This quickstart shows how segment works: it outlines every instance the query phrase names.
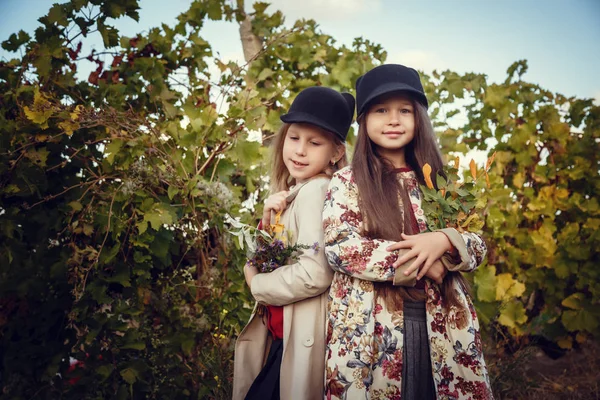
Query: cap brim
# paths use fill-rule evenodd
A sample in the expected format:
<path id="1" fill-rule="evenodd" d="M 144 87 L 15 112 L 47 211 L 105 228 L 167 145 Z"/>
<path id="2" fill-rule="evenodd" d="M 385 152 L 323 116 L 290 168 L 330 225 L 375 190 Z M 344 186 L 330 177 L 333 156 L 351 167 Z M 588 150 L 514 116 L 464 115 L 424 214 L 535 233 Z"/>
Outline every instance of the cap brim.
<path id="1" fill-rule="evenodd" d="M 335 129 L 325 122 L 311 114 L 300 112 L 290 112 L 292 113 L 285 114 L 280 117 L 281 121 L 288 123 L 306 123 L 314 125 L 319 127 L 339 137 L 340 137 L 340 133 Z"/>
<path id="2" fill-rule="evenodd" d="M 394 82 L 390 82 L 380 86 L 371 92 L 368 98 L 364 102 L 362 107 L 357 114 L 361 114 L 367 111 L 368 108 L 376 98 L 390 93 L 399 92 L 409 92 L 415 94 L 419 101 L 424 104 L 427 109 L 428 105 L 427 99 L 423 93 L 406 84 Z"/>

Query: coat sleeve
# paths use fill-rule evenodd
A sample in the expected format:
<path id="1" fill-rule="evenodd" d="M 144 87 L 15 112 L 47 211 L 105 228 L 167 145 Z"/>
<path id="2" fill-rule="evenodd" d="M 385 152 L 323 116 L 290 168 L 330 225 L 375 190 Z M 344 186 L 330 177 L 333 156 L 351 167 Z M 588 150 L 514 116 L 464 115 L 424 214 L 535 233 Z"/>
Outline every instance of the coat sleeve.
<path id="1" fill-rule="evenodd" d="M 399 271 L 405 269 L 401 265 L 396 272 L 392 265 L 399 255 L 408 250 L 387 252 L 387 247 L 396 242 L 385 240 L 371 239 L 362 235 L 362 216 L 358 207 L 358 190 L 351 178 L 351 172 L 346 169 L 335 174 L 330 182 L 323 212 L 323 224 L 325 236 L 325 248 L 328 261 L 333 270 L 361 279 L 371 281 L 392 281 L 395 285 L 414 286 L 416 279 L 416 272 L 413 277 L 400 276 Z M 407 264 L 412 263 L 411 259 Z"/>
<path id="2" fill-rule="evenodd" d="M 444 262 L 444 258 L 442 261 L 448 270 L 453 271 L 458 271 L 469 272 L 475 270 L 482 262 L 487 252 L 486 244 L 480 235 L 474 233 L 468 232 L 459 233 L 455 228 L 447 228 L 441 230 L 448 238 L 452 244 L 458 251 L 458 258 L 452 262 Z"/>
<path id="3" fill-rule="evenodd" d="M 332 282 L 333 272 L 329 267 L 325 258 L 322 222 L 322 213 L 327 185 L 329 180 L 318 178 L 302 187 L 295 200 L 296 206 L 295 218 L 298 225 L 297 244 L 312 245 L 316 242 L 318 246 L 317 250 L 311 249 L 303 250 L 295 263 L 278 268 L 271 272 L 256 275 L 251 282 L 251 291 L 255 299 L 259 302 L 271 305 L 282 306 L 319 295 L 326 291 Z"/>

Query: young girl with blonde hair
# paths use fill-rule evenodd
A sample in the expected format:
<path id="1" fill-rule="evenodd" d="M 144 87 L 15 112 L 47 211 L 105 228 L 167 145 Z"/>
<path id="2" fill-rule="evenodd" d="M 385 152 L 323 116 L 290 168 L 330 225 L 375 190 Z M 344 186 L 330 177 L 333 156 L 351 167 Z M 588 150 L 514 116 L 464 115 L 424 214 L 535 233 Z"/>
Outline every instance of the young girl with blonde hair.
<path id="1" fill-rule="evenodd" d="M 316 251 L 306 249 L 295 261 L 267 273 L 260 273 L 250 263 L 245 266 L 245 277 L 253 296 L 266 312 L 260 315 L 256 311 L 236 342 L 234 366 L 234 399 L 323 399 L 327 292 L 333 275 L 324 254 L 322 219 L 323 202 L 331 174 L 347 164 L 344 142 L 353 117 L 355 100 L 351 95 L 339 93 L 332 89 L 321 87 L 312 87 L 304 90 L 296 97 L 288 113 L 280 117 L 284 123 L 273 143 L 271 187 L 272 195 L 266 200 L 261 225 L 265 227 L 272 223 L 270 215 L 281 212 L 280 222 L 291 235 L 290 244 L 316 245 Z"/>
<path id="2" fill-rule="evenodd" d="M 345 399 L 491 399 L 492 394 L 483 355 L 477 317 L 464 279 L 459 271 L 472 271 L 481 263 L 486 253 L 486 246 L 479 235 L 449 229 L 426 233 L 426 220 L 421 206 L 422 196 L 418 184 L 424 184 L 422 168 L 426 162 L 432 166 L 432 176 L 442 172 L 442 158 L 427 111 L 428 103 L 418 74 L 414 69 L 394 64 L 378 66 L 359 78 L 356 85 L 359 132 L 351 166 L 336 172 L 331 180 L 323 214 L 327 257 L 335 272 L 330 292 L 330 310 L 327 333 L 326 366 L 326 397 Z"/>

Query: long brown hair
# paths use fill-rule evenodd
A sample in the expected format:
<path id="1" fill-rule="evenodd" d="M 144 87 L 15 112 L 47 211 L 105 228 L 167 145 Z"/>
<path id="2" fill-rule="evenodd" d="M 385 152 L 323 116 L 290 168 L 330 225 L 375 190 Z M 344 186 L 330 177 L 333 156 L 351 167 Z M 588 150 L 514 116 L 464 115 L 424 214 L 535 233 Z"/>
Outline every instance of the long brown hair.
<path id="1" fill-rule="evenodd" d="M 412 219 L 414 215 L 405 183 L 400 182 L 395 172 L 393 163 L 378 153 L 376 145 L 371 141 L 366 130 L 366 116 L 364 112 L 357 119 L 359 126 L 358 135 L 352 159 L 353 176 L 358 188 L 360 208 L 363 217 L 364 235 L 373 238 L 395 241 L 402 241 L 401 233 L 415 234 Z M 424 106 L 410 97 L 415 114 L 415 134 L 413 139 L 405 148 L 406 162 L 415 173 L 420 184 L 425 184 L 422 168 L 425 163 L 430 163 L 433 178 L 439 173 L 443 175 L 443 162 L 432 124 Z M 393 285 L 387 282 L 375 282 L 374 287 L 377 296 L 383 298 L 389 311 L 401 310 L 403 300 L 420 301 L 427 299 L 425 293 L 421 290 Z M 454 280 L 466 290 L 470 290 L 467 282 L 460 272 L 448 272 L 441 287 L 444 302 L 444 306 L 464 307 L 453 287 Z M 399 214 L 403 218 L 396 218 Z"/>
<path id="2" fill-rule="evenodd" d="M 275 193 L 286 190 L 295 185 L 295 181 L 291 176 L 283 160 L 283 149 L 286 137 L 289 129 L 292 124 L 284 123 L 280 128 L 278 132 L 273 139 L 271 146 L 271 163 L 270 192 Z M 330 176 L 336 171 L 348 165 L 346 153 L 344 152 L 343 156 L 333 165 L 329 164 L 328 168 L 323 172 Z M 317 129 L 328 139 L 332 141 L 336 147 L 345 145 L 335 134 L 311 124 L 305 124 Z"/>

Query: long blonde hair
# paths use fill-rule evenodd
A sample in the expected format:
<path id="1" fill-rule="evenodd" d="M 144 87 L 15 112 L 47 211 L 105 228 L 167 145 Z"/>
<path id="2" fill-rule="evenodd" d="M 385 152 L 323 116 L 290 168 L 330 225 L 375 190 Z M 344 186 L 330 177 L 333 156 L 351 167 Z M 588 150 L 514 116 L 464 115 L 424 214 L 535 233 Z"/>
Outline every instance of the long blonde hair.
<path id="1" fill-rule="evenodd" d="M 270 192 L 275 193 L 286 190 L 295 185 L 295 181 L 291 176 L 283 160 L 283 149 L 286 137 L 289 129 L 292 124 L 284 123 L 279 130 L 273 139 L 271 146 L 271 169 Z M 348 165 L 346 153 L 344 152 L 343 156 L 333 165 L 329 164 L 327 169 L 323 172 L 329 176 L 338 170 Z M 311 124 L 305 124 L 319 130 L 325 137 L 333 142 L 335 146 L 344 146 L 344 143 L 333 133 Z"/>

